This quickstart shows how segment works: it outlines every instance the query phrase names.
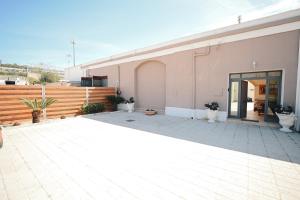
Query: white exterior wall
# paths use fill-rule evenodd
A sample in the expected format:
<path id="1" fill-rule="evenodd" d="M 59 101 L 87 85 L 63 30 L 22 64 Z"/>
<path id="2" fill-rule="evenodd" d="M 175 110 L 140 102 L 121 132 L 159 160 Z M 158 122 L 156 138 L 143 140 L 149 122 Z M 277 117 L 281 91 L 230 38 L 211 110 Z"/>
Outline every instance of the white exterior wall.
<path id="1" fill-rule="evenodd" d="M 86 75 L 85 71 L 87 70 L 81 68 L 80 66 L 77 66 L 75 67 L 66 68 L 65 71 L 64 75 L 64 79 L 72 82 L 75 81 L 81 81 L 81 77 L 85 77 Z"/>

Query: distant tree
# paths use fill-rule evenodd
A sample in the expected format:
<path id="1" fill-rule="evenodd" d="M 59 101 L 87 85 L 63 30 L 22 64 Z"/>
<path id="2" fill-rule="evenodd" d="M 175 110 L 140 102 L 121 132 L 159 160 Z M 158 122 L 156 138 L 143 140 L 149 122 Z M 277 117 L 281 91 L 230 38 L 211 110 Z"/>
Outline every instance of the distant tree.
<path id="1" fill-rule="evenodd" d="M 16 68 L 22 68 L 20 69 L 24 68 L 24 69 L 29 66 L 23 65 L 19 65 L 15 63 L 13 64 L 1 64 L 2 67 Z"/>
<path id="2" fill-rule="evenodd" d="M 33 77 L 28 77 L 28 79 L 27 79 L 30 85 L 33 85 L 39 83 L 39 80 Z"/>
<path id="3" fill-rule="evenodd" d="M 26 77 L 26 73 L 22 72 L 14 72 L 4 71 L 0 71 L 0 75 L 15 76 L 21 76 Z"/>
<path id="4" fill-rule="evenodd" d="M 59 75 L 57 73 L 51 72 L 43 72 L 41 73 L 40 82 L 43 83 L 51 83 L 58 82 L 60 79 Z"/>

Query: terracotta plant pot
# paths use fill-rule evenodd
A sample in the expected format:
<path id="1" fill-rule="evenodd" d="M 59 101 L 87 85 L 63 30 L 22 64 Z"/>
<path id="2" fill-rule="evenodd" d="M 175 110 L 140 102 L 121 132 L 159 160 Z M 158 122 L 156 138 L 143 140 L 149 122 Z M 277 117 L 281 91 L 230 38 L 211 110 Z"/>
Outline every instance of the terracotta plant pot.
<path id="1" fill-rule="evenodd" d="M 149 116 L 157 114 L 157 111 L 153 110 L 147 110 L 144 112 L 146 116 L 147 114 Z"/>
<path id="2" fill-rule="evenodd" d="M 32 114 L 32 123 L 39 123 L 40 122 L 41 112 L 42 111 L 33 111 Z"/>
<path id="3" fill-rule="evenodd" d="M 2 128 L 0 126 L 0 149 L 3 145 L 3 139 L 2 132 Z"/>

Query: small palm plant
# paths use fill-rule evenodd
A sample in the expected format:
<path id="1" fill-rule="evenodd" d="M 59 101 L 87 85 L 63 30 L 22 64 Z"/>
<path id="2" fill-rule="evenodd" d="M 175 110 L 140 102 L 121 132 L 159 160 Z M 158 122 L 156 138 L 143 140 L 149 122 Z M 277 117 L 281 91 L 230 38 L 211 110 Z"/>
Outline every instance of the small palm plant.
<path id="1" fill-rule="evenodd" d="M 56 102 L 56 100 L 52 98 L 49 98 L 43 99 L 40 101 L 39 101 L 36 99 L 32 100 L 23 98 L 21 100 L 23 104 L 27 106 L 28 108 L 32 109 L 32 121 L 33 123 L 37 123 L 40 122 L 40 118 L 42 110 L 46 109 L 49 106 Z"/>

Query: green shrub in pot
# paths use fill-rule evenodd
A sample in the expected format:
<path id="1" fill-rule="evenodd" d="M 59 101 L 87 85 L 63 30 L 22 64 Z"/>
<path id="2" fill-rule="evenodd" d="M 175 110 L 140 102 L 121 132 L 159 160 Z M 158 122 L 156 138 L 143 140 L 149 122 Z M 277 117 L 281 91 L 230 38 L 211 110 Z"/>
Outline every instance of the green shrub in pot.
<path id="1" fill-rule="evenodd" d="M 126 102 L 128 112 L 130 112 L 130 113 L 134 111 L 134 105 L 135 101 L 133 97 L 130 97 L 129 100 L 126 100 L 125 104 Z"/>
<path id="2" fill-rule="evenodd" d="M 217 118 L 218 111 L 219 107 L 219 104 L 216 102 L 213 102 L 205 104 L 205 107 L 209 108 L 207 110 L 207 112 L 208 122 L 213 123 L 214 123 Z"/>
<path id="3" fill-rule="evenodd" d="M 279 124 L 283 127 L 279 129 L 281 130 L 279 131 L 286 132 L 292 132 L 291 128 L 294 126 L 295 121 L 297 118 L 295 114 L 293 113 L 293 109 L 291 106 L 287 106 L 277 105 L 273 107 L 272 111 L 275 113 L 279 120 Z"/>
<path id="4" fill-rule="evenodd" d="M 105 111 L 105 105 L 101 103 L 93 103 L 89 104 L 84 104 L 82 107 L 82 113 L 84 114 L 88 114 L 97 113 Z"/>
<path id="5" fill-rule="evenodd" d="M 107 96 L 106 98 L 112 105 L 112 109 L 113 111 L 117 111 L 118 107 L 117 109 L 118 104 L 126 102 L 125 101 L 125 100 L 122 96 L 116 95 L 118 96 L 114 95 L 109 95 L 111 96 Z"/>

